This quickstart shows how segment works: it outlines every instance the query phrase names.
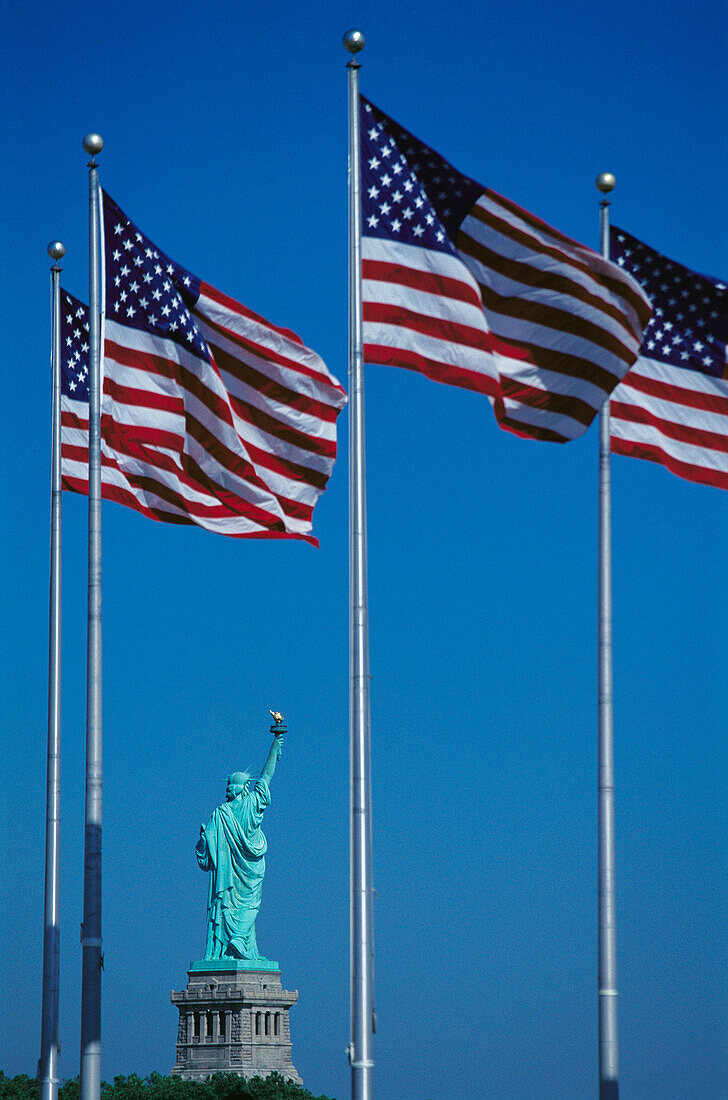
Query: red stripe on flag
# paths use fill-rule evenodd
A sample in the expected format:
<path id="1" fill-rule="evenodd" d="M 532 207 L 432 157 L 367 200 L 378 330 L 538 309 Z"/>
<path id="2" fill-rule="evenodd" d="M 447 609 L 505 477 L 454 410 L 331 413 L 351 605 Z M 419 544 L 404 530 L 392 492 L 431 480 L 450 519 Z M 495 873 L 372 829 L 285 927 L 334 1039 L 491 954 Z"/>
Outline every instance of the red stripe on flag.
<path id="1" fill-rule="evenodd" d="M 260 393 L 269 400 L 278 404 L 282 404 L 328 423 L 335 423 L 339 409 L 324 403 L 302 393 L 297 393 L 233 356 L 228 352 L 217 345 L 211 344 L 210 349 L 219 368 L 225 371 Z"/>
<path id="2" fill-rule="evenodd" d="M 420 372 L 435 381 L 453 385 L 479 392 L 493 399 L 499 396 L 500 391 L 496 380 L 490 376 L 429 358 L 411 350 L 379 344 L 364 344 L 363 351 L 364 360 L 369 364 L 392 365 Z"/>
<path id="3" fill-rule="evenodd" d="M 230 398 L 231 404 L 237 416 L 266 433 L 273 436 L 282 442 L 287 443 L 316 455 L 334 460 L 337 452 L 336 441 L 302 434 L 298 429 L 290 427 L 254 406 L 245 402 L 231 394 Z"/>
<path id="4" fill-rule="evenodd" d="M 541 305 L 547 304 L 550 295 L 567 296 L 575 299 L 616 321 L 634 343 L 634 335 L 623 314 L 616 305 L 593 293 L 571 274 L 576 270 L 586 273 L 592 282 L 596 281 L 596 273 L 583 263 L 570 256 L 562 257 L 558 251 L 520 234 L 485 211 L 476 207 L 471 211 L 471 215 L 489 226 L 522 243 L 531 245 L 533 250 L 551 256 L 559 261 L 558 266 L 553 265 L 553 270 L 546 270 L 523 260 L 512 259 L 490 248 L 462 231 L 458 234 L 457 245 L 459 250 L 470 256 L 485 267 L 497 272 L 498 276 L 509 279 L 516 283 L 535 288 L 547 299 Z"/>
<path id="5" fill-rule="evenodd" d="M 545 427 L 536 425 L 530 425 L 506 416 L 502 414 L 502 410 L 496 406 L 496 415 L 500 427 L 521 438 L 539 441 L 562 443 L 568 442 L 570 438 Z"/>
<path id="6" fill-rule="evenodd" d="M 620 360 L 628 367 L 636 361 L 638 353 L 637 344 L 632 350 L 595 322 L 591 322 L 551 303 L 547 294 L 544 300 L 498 294 L 485 284 L 479 283 L 481 294 L 485 308 L 495 314 L 575 336 L 602 348 Z M 498 316 L 488 318 L 492 328 L 498 332 Z"/>
<path id="7" fill-rule="evenodd" d="M 501 384 L 503 396 L 508 399 L 515 400 L 530 408 L 546 410 L 555 414 L 567 416 L 587 426 L 591 423 L 595 415 L 594 407 L 576 397 L 564 395 L 534 387 L 505 376 L 501 376 Z"/>
<path id="8" fill-rule="evenodd" d="M 292 349 L 291 355 L 284 355 L 269 347 L 265 342 L 253 340 L 251 336 L 246 336 L 212 318 L 199 303 L 191 312 L 209 329 L 223 336 L 243 350 L 266 362 L 274 363 L 301 376 L 309 378 L 316 382 L 320 388 L 330 390 L 332 395 L 332 403 L 340 408 L 343 403 L 341 399 L 346 397 L 343 387 L 326 373 L 324 364 L 321 362 L 321 370 L 316 370 L 292 355 L 297 349 Z M 314 353 L 305 347 L 305 351 L 310 358 Z M 285 330 L 279 330 L 283 336 L 287 335 Z M 297 345 L 301 344 L 300 338 L 296 337 Z"/>
<path id="9" fill-rule="evenodd" d="M 626 277 L 621 279 L 610 273 L 610 265 L 597 253 L 557 230 L 510 200 L 489 189 L 484 189 L 483 196 L 521 219 L 538 233 L 562 243 L 563 249 L 555 248 L 538 237 L 533 238 L 505 220 L 499 218 L 477 202 L 468 213 L 490 227 L 538 254 L 550 255 L 561 265 L 568 265 L 580 270 L 601 283 L 613 294 L 625 299 L 635 311 L 642 327 L 646 325 L 651 315 L 651 306 Z M 616 317 L 632 335 L 631 330 L 617 310 Z M 584 258 L 588 254 L 597 267 L 592 267 Z M 602 308 L 609 312 L 608 305 L 602 300 Z"/>
<path id="10" fill-rule="evenodd" d="M 229 427 L 233 429 L 233 420 L 230 408 L 226 400 L 212 389 L 190 368 L 180 362 L 169 360 L 156 354 L 119 344 L 107 339 L 105 346 L 105 357 L 122 365 L 133 369 L 145 371 L 150 374 L 172 379 L 181 387 L 180 394 L 181 408 L 185 410 L 184 392 L 196 397 L 218 419 Z M 221 391 L 226 392 L 216 367 L 207 367 L 215 373 Z M 112 378 L 112 370 L 107 370 L 107 375 Z M 145 395 L 147 391 L 134 391 Z M 143 399 L 139 404 L 145 404 Z"/>
<path id="11" fill-rule="evenodd" d="M 395 284 L 430 294 L 469 303 L 478 309 L 483 308 L 480 296 L 470 283 L 433 272 L 427 272 L 395 263 L 366 259 L 362 260 L 362 279 Z"/>
<path id="12" fill-rule="evenodd" d="M 200 282 L 200 298 L 204 295 L 230 311 L 258 324 L 263 328 L 277 333 L 291 340 L 303 348 L 303 340 L 292 330 L 274 325 L 261 316 L 225 294 L 208 284 Z"/>
<path id="13" fill-rule="evenodd" d="M 640 367 L 638 366 L 623 379 L 623 384 L 646 395 L 696 409 L 728 416 L 728 395 L 712 394 L 700 390 L 683 387 L 639 373 Z M 685 371 L 687 376 L 694 372 Z"/>
<path id="14" fill-rule="evenodd" d="M 505 357 L 530 363 L 543 370 L 588 382 L 609 394 L 619 382 L 619 378 L 608 371 L 581 357 L 567 354 L 524 342 L 502 339 L 493 333 L 493 351 Z"/>
<path id="15" fill-rule="evenodd" d="M 132 404 L 136 407 L 173 413 L 179 415 L 184 415 L 184 403 L 181 397 L 177 394 L 164 393 L 159 390 L 149 390 L 131 387 L 118 381 L 111 376 L 106 376 L 103 385 L 104 395 L 108 395 L 111 399 L 121 405 Z M 151 368 L 148 364 L 140 363 L 141 368 L 155 374 L 161 373 Z M 126 365 L 137 366 L 136 362 L 131 362 Z"/>
<path id="16" fill-rule="evenodd" d="M 251 464 L 244 468 L 251 474 L 240 474 L 230 465 L 225 464 L 226 452 L 221 452 L 220 461 L 224 468 L 237 476 L 241 482 L 238 493 L 214 480 L 188 453 L 179 454 L 176 460 L 163 452 L 119 438 L 115 431 L 107 431 L 114 426 L 109 424 L 103 441 L 112 453 L 111 457 L 102 454 L 102 465 L 119 467 L 133 486 L 141 488 L 152 488 L 161 498 L 193 515 L 219 518 L 225 516 L 240 516 L 271 530 L 284 530 L 282 519 L 260 507 L 242 495 L 247 485 L 260 487 L 260 481 Z M 137 471 L 128 473 L 118 465 L 117 454 L 136 457 L 149 476 L 145 476 Z M 192 493 L 206 493 L 217 503 L 205 504 L 185 496 L 185 488 Z M 212 449 L 205 445 L 206 434 L 199 424 L 194 427 L 202 438 L 201 446 L 210 454 Z M 162 481 L 163 474 L 169 475 L 171 482 Z"/>
<path id="17" fill-rule="evenodd" d="M 155 508 L 142 504 L 133 493 L 117 485 L 105 482 L 101 485 L 103 498 L 133 509 L 156 521 L 188 526 L 200 526 L 199 518 L 192 515 L 169 512 L 161 508 Z M 245 532 L 226 532 L 230 538 L 295 539 L 305 541 L 315 547 L 319 547 L 319 541 L 313 535 L 265 530 Z M 88 495 L 88 481 L 64 474 L 62 478 L 62 489 L 83 495 Z"/>
<path id="18" fill-rule="evenodd" d="M 679 459 L 662 448 L 656 445 L 624 440 L 613 436 L 610 441 L 612 453 L 644 459 L 663 465 L 677 475 L 692 482 L 709 485 L 721 489 L 728 489 L 728 473 L 693 463 L 689 463 Z"/>
<path id="19" fill-rule="evenodd" d="M 88 432 L 88 419 L 83 419 L 73 412 L 62 407 L 61 410 L 61 426 L 70 429 L 75 429 Z"/>
<path id="20" fill-rule="evenodd" d="M 320 492 L 324 490 L 329 479 L 329 475 L 320 472 L 264 450 L 254 445 L 248 439 L 246 447 L 252 459 L 256 465 L 261 465 L 272 472 L 290 480 L 311 486 Z"/>
<path id="21" fill-rule="evenodd" d="M 697 425 L 688 426 L 659 417 L 644 406 L 636 406 L 613 400 L 610 404 L 610 414 L 612 419 L 632 423 L 645 424 L 655 427 L 665 436 L 679 442 L 728 454 L 728 436 L 707 429 Z"/>
<path id="22" fill-rule="evenodd" d="M 369 301 L 363 303 L 363 322 L 383 323 L 406 329 L 460 346 L 488 352 L 492 351 L 492 341 L 491 334 L 475 327 L 455 322 L 443 317 L 431 317 L 400 305 Z"/>
<path id="23" fill-rule="evenodd" d="M 282 441 L 318 455 L 336 459 L 336 441 L 314 437 L 290 426 L 226 391 L 228 400 L 238 416 Z M 163 360 L 170 372 L 173 366 L 179 383 L 188 393 L 198 398 L 215 416 L 235 430 L 230 408 L 227 402 L 215 394 L 189 369 L 177 363 L 173 364 Z M 155 366 L 158 357 L 141 352 L 107 341 L 107 354 L 123 365 L 156 373 Z M 188 410 L 185 416 L 191 416 Z"/>

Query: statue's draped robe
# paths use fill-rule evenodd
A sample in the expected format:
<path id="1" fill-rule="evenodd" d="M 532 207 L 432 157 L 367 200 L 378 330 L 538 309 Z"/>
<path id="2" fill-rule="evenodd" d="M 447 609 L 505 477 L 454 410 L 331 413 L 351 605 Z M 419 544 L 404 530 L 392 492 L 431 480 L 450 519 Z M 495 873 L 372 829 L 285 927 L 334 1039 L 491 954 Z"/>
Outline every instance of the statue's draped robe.
<path id="1" fill-rule="evenodd" d="M 271 800 L 267 778 L 261 777 L 250 792 L 222 804 L 214 811 L 208 824 L 204 826 L 196 848 L 198 862 L 202 870 L 210 872 L 208 903 L 206 959 L 228 958 L 259 959 L 255 930 L 255 921 L 260 907 L 267 841 L 260 827 L 264 811 Z"/>

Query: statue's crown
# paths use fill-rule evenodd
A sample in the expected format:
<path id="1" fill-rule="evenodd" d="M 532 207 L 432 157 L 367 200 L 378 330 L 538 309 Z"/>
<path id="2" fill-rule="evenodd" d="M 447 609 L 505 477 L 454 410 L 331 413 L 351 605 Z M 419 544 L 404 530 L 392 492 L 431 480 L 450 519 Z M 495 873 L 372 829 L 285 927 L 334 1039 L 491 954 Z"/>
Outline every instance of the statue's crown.
<path id="1" fill-rule="evenodd" d="M 252 777 L 250 771 L 246 769 L 246 771 L 232 773 L 228 777 L 227 783 L 231 786 L 236 786 L 243 787 Z"/>

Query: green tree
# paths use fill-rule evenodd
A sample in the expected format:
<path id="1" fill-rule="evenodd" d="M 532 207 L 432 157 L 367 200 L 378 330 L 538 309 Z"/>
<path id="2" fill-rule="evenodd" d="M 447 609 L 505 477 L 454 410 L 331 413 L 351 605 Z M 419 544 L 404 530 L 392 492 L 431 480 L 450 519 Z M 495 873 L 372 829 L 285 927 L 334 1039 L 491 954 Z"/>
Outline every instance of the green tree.
<path id="1" fill-rule="evenodd" d="M 40 1090 L 38 1082 L 24 1074 L 11 1078 L 6 1077 L 0 1070 L 0 1100 L 38 1100 Z"/>
<path id="2" fill-rule="evenodd" d="M 332 1100 L 324 1095 L 318 1096 L 275 1073 L 264 1078 L 255 1077 L 247 1081 L 233 1073 L 211 1075 L 205 1082 L 183 1081 L 179 1078 L 152 1073 L 146 1079 L 134 1074 L 116 1077 L 111 1085 L 105 1081 L 101 1087 L 101 1100 Z M 26 1075 L 8 1078 L 0 1070 L 0 1100 L 39 1100 L 39 1083 Z M 59 1088 L 59 1100 L 79 1100 L 79 1078 L 66 1080 Z"/>

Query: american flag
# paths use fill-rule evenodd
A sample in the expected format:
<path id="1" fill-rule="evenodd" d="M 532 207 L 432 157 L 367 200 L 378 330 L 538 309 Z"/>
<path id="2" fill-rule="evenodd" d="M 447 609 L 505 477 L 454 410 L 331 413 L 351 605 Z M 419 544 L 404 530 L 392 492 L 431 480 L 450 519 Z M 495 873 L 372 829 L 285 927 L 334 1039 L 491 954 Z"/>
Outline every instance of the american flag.
<path id="1" fill-rule="evenodd" d="M 362 97 L 361 106 L 363 323 L 365 361 L 416 369 L 431 378 L 485 393 L 492 403 L 499 424 L 519 435 L 562 442 L 582 435 L 609 394 L 636 359 L 651 307 L 641 290 L 620 268 L 555 230 L 515 204 L 459 173 L 446 161 Z"/>
<path id="2" fill-rule="evenodd" d="M 291 331 L 276 327 L 196 277 L 165 255 L 131 222 L 108 195 L 103 195 L 105 294 L 102 417 L 102 495 L 136 509 L 157 520 L 198 525 L 215 532 L 238 537 L 296 537 L 317 544 L 311 533 L 313 508 L 330 475 L 336 454 L 336 417 L 346 401 L 346 394 L 320 358 Z M 64 489 L 88 493 L 88 309 L 64 290 L 62 317 L 62 465 Z"/>
<path id="3" fill-rule="evenodd" d="M 728 288 L 725 283 L 696 273 L 665 257 L 622 230 L 611 227 L 610 255 L 639 281 L 653 302 L 654 314 L 645 332 L 640 357 L 610 399 L 611 451 L 661 463 L 677 475 L 698 482 L 728 489 Z"/>

